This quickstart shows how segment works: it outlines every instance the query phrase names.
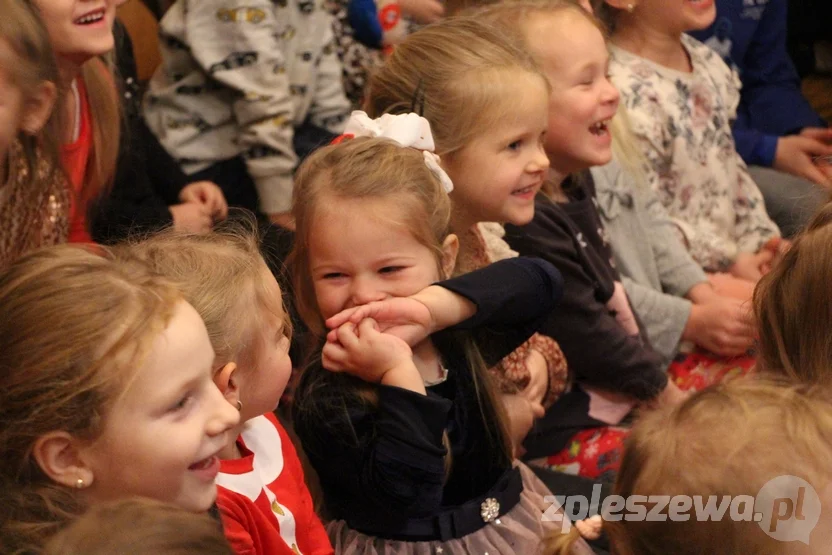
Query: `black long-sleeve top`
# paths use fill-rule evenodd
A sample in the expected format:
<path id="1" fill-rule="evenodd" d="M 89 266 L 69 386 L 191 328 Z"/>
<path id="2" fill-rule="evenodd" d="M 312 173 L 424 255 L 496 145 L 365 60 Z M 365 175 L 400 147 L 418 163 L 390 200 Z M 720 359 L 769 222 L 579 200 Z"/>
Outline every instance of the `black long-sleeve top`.
<path id="1" fill-rule="evenodd" d="M 562 187 L 570 202 L 556 204 L 542 194 L 536 199 L 534 220 L 524 227 L 507 225 L 505 238 L 511 247 L 524 256 L 541 257 L 557 267 L 564 277 L 564 297 L 557 310 L 547 317 L 540 331 L 556 340 L 563 350 L 571 373 L 575 381 L 631 395 L 638 400 L 647 400 L 656 396 L 668 383 L 660 356 L 653 350 L 639 321 L 640 335 L 629 335 L 606 306 L 613 295 L 615 282 L 621 280 L 613 265 L 611 251 L 605 239 L 605 231 L 594 203 L 594 186 L 591 175 L 587 172 L 575 178 L 567 178 Z M 556 402 L 532 431 L 524 444 L 528 456 L 533 458 L 553 453 L 563 447 L 577 428 L 600 426 L 605 424 L 588 417 L 589 399 L 578 387 Z"/>
<path id="2" fill-rule="evenodd" d="M 329 517 L 345 520 L 350 527 L 375 536 L 393 538 L 407 519 L 427 517 L 486 493 L 512 465 L 498 432 L 494 407 L 481 405 L 475 389 L 475 380 L 458 331 L 470 329 L 487 365 L 492 365 L 526 341 L 533 334 L 560 297 L 563 282 L 553 266 L 537 259 L 515 259 L 499 262 L 484 269 L 439 283 L 444 287 L 472 301 L 478 307 L 475 316 L 458 325 L 430 336 L 449 371 L 446 382 L 429 388 L 426 395 L 391 386 L 368 384 L 345 374 L 330 373 L 316 363 L 304 372 L 295 397 L 294 424 L 304 449 L 320 478 Z M 450 474 L 446 477 L 443 435 L 446 431 L 452 453 Z M 346 391 L 360 385 L 376 399 L 371 400 Z"/>

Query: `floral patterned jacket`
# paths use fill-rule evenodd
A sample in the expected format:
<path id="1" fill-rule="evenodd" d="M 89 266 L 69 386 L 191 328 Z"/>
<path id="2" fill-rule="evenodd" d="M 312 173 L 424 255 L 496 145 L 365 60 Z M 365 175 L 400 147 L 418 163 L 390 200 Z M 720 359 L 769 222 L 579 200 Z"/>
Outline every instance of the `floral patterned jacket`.
<path id="1" fill-rule="evenodd" d="M 648 180 L 677 226 L 680 236 L 695 260 L 707 271 L 723 271 L 732 265 L 740 252 L 757 252 L 769 239 L 780 236 L 779 229 L 769 217 L 761 194 L 736 150 L 731 128 L 738 104 L 740 83 L 737 75 L 709 47 L 684 34 L 682 42 L 689 55 L 694 70 L 690 73 L 678 72 L 612 46 L 611 79 L 621 92 L 631 127 L 645 154 Z"/>

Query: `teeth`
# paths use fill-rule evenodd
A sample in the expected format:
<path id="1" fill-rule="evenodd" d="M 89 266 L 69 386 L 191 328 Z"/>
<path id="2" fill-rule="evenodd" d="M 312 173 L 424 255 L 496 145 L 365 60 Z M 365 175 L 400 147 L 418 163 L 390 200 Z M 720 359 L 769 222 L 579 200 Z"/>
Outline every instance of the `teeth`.
<path id="1" fill-rule="evenodd" d="M 608 120 L 603 120 L 594 124 L 590 127 L 590 131 L 594 134 L 600 135 L 607 130 L 610 119 L 606 119 Z"/>
<path id="2" fill-rule="evenodd" d="M 103 12 L 98 12 L 86 15 L 78 19 L 77 21 L 82 24 L 90 23 L 95 22 L 101 20 L 104 16 Z"/>

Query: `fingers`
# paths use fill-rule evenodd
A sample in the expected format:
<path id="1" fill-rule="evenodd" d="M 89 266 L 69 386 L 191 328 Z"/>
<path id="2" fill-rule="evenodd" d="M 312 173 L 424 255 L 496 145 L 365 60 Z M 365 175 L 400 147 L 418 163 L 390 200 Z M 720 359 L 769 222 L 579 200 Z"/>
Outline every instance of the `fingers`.
<path id="1" fill-rule="evenodd" d="M 350 321 L 352 315 L 364 307 L 353 307 L 345 309 L 326 320 L 325 323 L 326 326 L 331 329 L 335 329 L 339 327 L 346 322 Z"/>
<path id="2" fill-rule="evenodd" d="M 339 344 L 332 342 L 327 342 L 324 346 L 322 352 L 322 364 L 325 369 L 332 371 L 342 371 L 347 368 L 346 364 L 349 358 L 347 353 Z"/>
<path id="3" fill-rule="evenodd" d="M 801 131 L 800 136 L 811 138 L 823 142 L 828 142 L 832 141 L 832 129 L 828 128 L 820 128 L 814 127 L 812 128 L 805 128 Z"/>

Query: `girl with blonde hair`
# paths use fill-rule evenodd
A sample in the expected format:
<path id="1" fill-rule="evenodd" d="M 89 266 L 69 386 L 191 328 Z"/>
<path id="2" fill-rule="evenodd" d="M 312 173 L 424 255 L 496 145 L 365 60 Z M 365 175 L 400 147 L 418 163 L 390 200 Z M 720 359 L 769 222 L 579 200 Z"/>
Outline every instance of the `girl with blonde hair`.
<path id="1" fill-rule="evenodd" d="M 58 118 L 52 116 L 58 93 L 58 68 L 46 30 L 36 11 L 24 0 L 1 0 L 0 9 L 4 15 L 0 24 L 0 95 L 5 100 L 0 109 L 0 224 L 4 230 L 0 242 L 0 269 L 29 250 L 66 241 L 68 231 L 69 191 L 65 176 L 61 169 L 56 136 Z"/>
<path id="2" fill-rule="evenodd" d="M 136 495 L 159 499 L 195 512 L 208 512 L 216 496 L 217 456 L 227 443 L 228 434 L 239 418 L 236 410 L 225 402 L 211 379 L 214 354 L 205 327 L 197 313 L 172 286 L 138 263 L 116 263 L 106 251 L 96 253 L 66 245 L 43 249 L 20 258 L 0 275 L 0 378 L 4 384 L 0 394 L 0 547 L 3 554 L 40 553 L 46 540 L 95 504 Z"/>
<path id="3" fill-rule="evenodd" d="M 297 224 L 297 237 L 291 261 L 300 314 L 322 344 L 321 357 L 304 370 L 295 396 L 294 423 L 304 448 L 319 476 L 331 522 L 327 526 L 336 553 L 403 553 L 536 553 L 549 525 L 543 518 L 545 488 L 524 465 L 513 462 L 499 403 L 485 369 L 528 339 L 542 316 L 553 309 L 561 283 L 554 267 L 532 259 L 508 259 L 482 270 L 447 280 L 454 270 L 458 241 L 450 231 L 451 210 L 448 192 L 455 187 L 432 153 L 434 143 L 427 120 L 411 113 L 371 120 L 359 112 L 346 127 L 353 138 L 317 151 L 302 166 L 296 178 L 293 211 Z M 588 547 L 582 544 L 577 552 L 587 553 Z"/>

